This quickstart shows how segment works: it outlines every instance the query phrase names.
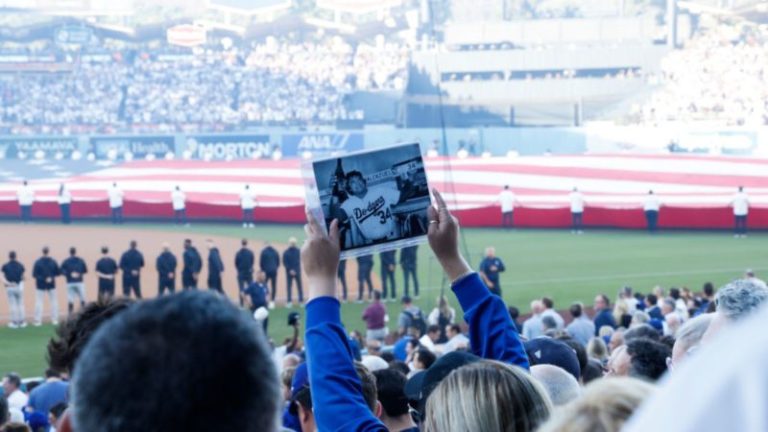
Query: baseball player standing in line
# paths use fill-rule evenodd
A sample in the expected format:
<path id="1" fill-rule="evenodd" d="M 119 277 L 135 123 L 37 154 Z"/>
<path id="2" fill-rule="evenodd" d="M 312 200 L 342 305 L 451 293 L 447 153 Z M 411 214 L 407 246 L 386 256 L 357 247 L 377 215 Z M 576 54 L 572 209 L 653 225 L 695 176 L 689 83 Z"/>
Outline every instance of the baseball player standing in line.
<path id="1" fill-rule="evenodd" d="M 17 259 L 16 252 L 12 250 L 9 254 L 9 261 L 3 265 L 1 269 L 3 278 L 3 283 L 6 287 L 12 321 L 8 324 L 9 328 L 22 328 L 27 326 L 24 309 L 23 296 L 23 280 L 25 269 L 23 265 Z"/>
<path id="2" fill-rule="evenodd" d="M 49 249 L 46 245 L 42 250 L 43 256 L 38 259 L 34 264 L 33 271 L 33 276 L 36 282 L 35 317 L 34 326 L 42 326 L 42 320 L 44 297 L 48 297 L 51 310 L 51 322 L 54 326 L 58 324 L 58 301 L 55 292 L 55 278 L 61 274 L 59 266 L 57 262 L 49 256 Z"/>
<path id="3" fill-rule="evenodd" d="M 158 296 L 163 296 L 166 290 L 172 295 L 175 291 L 175 280 L 177 264 L 177 259 L 170 250 L 169 243 L 163 243 L 163 251 L 157 258 L 156 265 L 159 281 Z"/>
<path id="4" fill-rule="evenodd" d="M 71 247 L 69 251 L 70 256 L 61 263 L 61 272 L 65 277 L 67 289 L 68 312 L 68 316 L 71 316 L 74 310 L 74 303 L 76 299 L 79 299 L 81 311 L 85 306 L 85 287 L 83 279 L 83 275 L 88 272 L 86 262 L 76 254 L 76 248 Z"/>
<path id="5" fill-rule="evenodd" d="M 142 253 L 137 248 L 137 243 L 135 240 L 130 242 L 130 249 L 123 253 L 120 259 L 119 267 L 122 272 L 123 295 L 130 298 L 132 291 L 138 300 L 142 298 L 140 279 L 140 270 L 144 267 L 145 263 Z"/>
<path id="6" fill-rule="evenodd" d="M 102 258 L 97 261 L 96 268 L 96 273 L 98 277 L 98 296 L 101 301 L 106 301 L 114 297 L 115 291 L 115 280 L 118 270 L 118 266 L 116 261 L 108 255 L 110 250 L 105 246 L 101 248 Z"/>

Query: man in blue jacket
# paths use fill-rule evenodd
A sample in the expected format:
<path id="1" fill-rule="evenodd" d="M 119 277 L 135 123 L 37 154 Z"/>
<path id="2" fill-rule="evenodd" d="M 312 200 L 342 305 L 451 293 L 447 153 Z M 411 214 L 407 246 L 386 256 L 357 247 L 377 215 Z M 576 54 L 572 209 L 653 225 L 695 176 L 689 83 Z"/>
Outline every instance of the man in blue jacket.
<path id="1" fill-rule="evenodd" d="M 123 253 L 119 262 L 119 267 L 122 272 L 123 295 L 130 298 L 132 291 L 138 300 L 142 298 L 140 281 L 140 272 L 145 264 L 142 253 L 137 250 L 137 241 L 131 241 L 129 250 Z"/>
<path id="2" fill-rule="evenodd" d="M 84 273 L 87 273 L 87 267 L 85 261 L 81 258 L 77 256 L 76 248 L 71 247 L 69 252 L 70 256 L 62 262 L 61 267 L 62 274 L 65 276 L 67 288 L 68 313 L 70 317 L 74 310 L 74 303 L 76 299 L 79 299 L 81 310 L 85 305 L 85 288 L 83 280 Z"/>
<path id="3" fill-rule="evenodd" d="M 300 252 L 296 245 L 296 239 L 292 237 L 289 240 L 289 248 L 284 251 L 282 259 L 286 270 L 287 286 L 287 307 L 292 307 L 292 285 L 295 281 L 298 291 L 298 300 L 300 304 L 304 302 L 302 283 Z"/>
<path id="4" fill-rule="evenodd" d="M 57 262 L 49 256 L 49 249 L 47 246 L 42 249 L 43 256 L 36 260 L 33 267 L 33 277 L 36 282 L 35 317 L 34 325 L 38 326 L 42 325 L 43 302 L 46 295 L 49 299 L 51 311 L 51 324 L 58 325 L 58 302 L 55 290 L 55 278 L 61 274 L 59 266 Z"/>
<path id="5" fill-rule="evenodd" d="M 308 214 L 308 239 L 302 250 L 304 268 L 309 280 L 309 300 L 307 307 L 306 342 L 313 410 L 318 431 L 350 430 L 361 431 L 386 431 L 386 427 L 371 412 L 364 401 L 360 380 L 356 373 L 345 329 L 341 323 L 340 304 L 334 297 L 336 274 L 340 251 L 338 221 L 332 221 L 327 237 L 318 222 Z M 458 251 L 458 221 L 449 213 L 440 193 L 433 192 L 439 209 L 429 208 L 429 243 L 447 276 L 453 281 L 452 288 L 464 312 L 465 319 L 469 325 L 471 352 L 480 357 L 509 363 L 528 369 L 529 363 L 524 348 L 515 330 L 503 300 L 499 297 L 491 294 L 478 275 L 469 266 Z"/>
<path id="6" fill-rule="evenodd" d="M 218 292 L 223 295 L 223 291 L 221 273 L 224 272 L 224 265 L 219 250 L 215 245 L 212 239 L 207 239 L 207 246 L 209 250 L 208 261 L 208 288 Z"/>
<path id="7" fill-rule="evenodd" d="M 198 286 L 199 274 L 202 268 L 202 260 L 200 255 L 196 248 L 192 245 L 192 241 L 189 239 L 184 240 L 183 266 L 182 275 L 183 290 L 193 289 L 197 289 Z"/>
<path id="8" fill-rule="evenodd" d="M 236 253 L 235 260 L 235 267 L 237 271 L 237 278 L 238 288 L 240 293 L 244 292 L 253 280 L 253 276 L 255 257 L 253 252 L 248 247 L 248 243 L 247 239 L 241 239 L 241 249 Z M 243 297 L 238 295 L 242 306 Z"/>
<path id="9" fill-rule="evenodd" d="M 596 314 L 594 318 L 595 336 L 598 336 L 601 327 L 608 326 L 615 329 L 617 326 L 610 307 L 610 299 L 604 294 L 599 294 L 594 301 L 594 309 Z"/>
<path id="10" fill-rule="evenodd" d="M 162 296 L 167 291 L 172 295 L 175 291 L 175 281 L 177 265 L 177 259 L 170 250 L 169 244 L 164 243 L 162 253 L 156 258 L 156 267 L 158 274 L 159 283 L 158 284 L 158 296 Z"/>
<path id="11" fill-rule="evenodd" d="M 274 308 L 275 295 L 276 295 L 277 274 L 280 264 L 280 256 L 276 249 L 267 241 L 265 248 L 261 251 L 259 259 L 260 270 L 265 273 L 266 281 L 270 286 L 271 294 L 271 300 L 269 304 L 269 308 Z"/>

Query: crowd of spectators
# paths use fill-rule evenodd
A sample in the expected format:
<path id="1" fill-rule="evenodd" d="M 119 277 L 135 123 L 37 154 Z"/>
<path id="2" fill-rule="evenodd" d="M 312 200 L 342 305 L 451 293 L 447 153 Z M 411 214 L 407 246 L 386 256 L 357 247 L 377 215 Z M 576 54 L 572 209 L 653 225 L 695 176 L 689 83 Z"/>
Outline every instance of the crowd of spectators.
<path id="1" fill-rule="evenodd" d="M 768 30 L 763 26 L 752 26 L 740 28 L 731 24 L 719 23 L 702 28 L 680 49 L 672 51 L 662 61 L 662 74 L 657 84 L 661 87 L 653 93 L 649 101 L 631 114 L 633 119 L 645 124 L 657 124 L 665 122 L 705 122 L 709 125 L 730 126 L 760 126 L 768 124 Z"/>
<path id="2" fill-rule="evenodd" d="M 389 320 L 386 306 L 377 293 L 360 321 L 370 325 L 367 337 L 345 328 L 335 286 L 340 253 L 338 223 L 334 220 L 327 233 L 309 214 L 301 260 L 309 281 L 305 334 L 271 347 L 253 318 L 222 297 L 192 290 L 148 301 L 112 300 L 91 304 L 60 326 L 48 347 L 49 370 L 43 383 L 22 384 L 19 376 L 10 372 L 4 376 L 0 412 L 1 431 L 28 431 L 49 421 L 60 431 L 304 431 L 579 431 L 649 430 L 641 425 L 675 423 L 675 430 L 720 430 L 686 427 L 686 419 L 696 423 L 702 419 L 675 408 L 668 419 L 657 411 L 635 410 L 682 385 L 675 375 L 720 383 L 734 399 L 757 396 L 763 383 L 734 378 L 727 387 L 721 382 L 727 371 L 708 369 L 705 375 L 687 373 L 688 366 L 711 357 L 719 363 L 722 353 L 713 349 L 748 324 L 754 328 L 768 297 L 768 287 L 751 272 L 717 290 L 707 283 L 700 294 L 686 288 L 655 288 L 646 296 L 623 286 L 615 297 L 599 294 L 591 311 L 576 302 L 563 315 L 550 296 L 533 302 L 531 317 L 518 324 L 519 311 L 491 292 L 459 252 L 459 227 L 439 193 L 435 193 L 436 208 L 429 208 L 429 245 L 448 279 L 465 321 L 460 324 L 447 296 L 438 298 L 435 309 L 428 315 L 405 297 L 399 309 L 395 334 L 377 331 Z M 748 432 L 761 430 L 760 407 L 740 429 Z M 762 359 L 730 355 L 728 362 L 760 365 Z M 689 393 L 687 402 L 705 407 L 708 394 Z"/>
<path id="3" fill-rule="evenodd" d="M 378 38 L 372 43 L 361 42 L 353 45 L 338 38 L 320 38 L 310 41 L 297 42 L 270 38 L 264 42 L 237 49 L 203 49 L 181 55 L 175 52 L 167 56 L 162 49 L 139 51 L 128 49 L 112 52 L 107 61 L 71 59 L 72 71 L 55 73 L 22 72 L 0 75 L 0 128 L 14 132 L 57 133 L 129 131 L 133 132 L 216 131 L 251 125 L 314 125 L 331 124 L 340 120 L 362 120 L 362 111 L 347 109 L 345 96 L 357 91 L 404 90 L 409 51 L 403 43 Z"/>

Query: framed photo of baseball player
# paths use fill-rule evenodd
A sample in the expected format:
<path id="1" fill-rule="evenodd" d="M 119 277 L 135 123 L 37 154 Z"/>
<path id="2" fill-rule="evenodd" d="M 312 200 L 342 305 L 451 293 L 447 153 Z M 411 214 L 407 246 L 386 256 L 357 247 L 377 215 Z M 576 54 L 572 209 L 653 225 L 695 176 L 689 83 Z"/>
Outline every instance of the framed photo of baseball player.
<path id="1" fill-rule="evenodd" d="M 333 219 L 339 219 L 342 258 L 364 255 L 420 243 L 425 240 L 428 226 L 427 209 L 430 204 L 429 187 L 419 144 L 401 144 L 395 146 L 316 160 L 305 166 L 305 177 L 309 182 L 307 190 L 307 203 L 316 218 L 325 220 L 327 229 Z"/>

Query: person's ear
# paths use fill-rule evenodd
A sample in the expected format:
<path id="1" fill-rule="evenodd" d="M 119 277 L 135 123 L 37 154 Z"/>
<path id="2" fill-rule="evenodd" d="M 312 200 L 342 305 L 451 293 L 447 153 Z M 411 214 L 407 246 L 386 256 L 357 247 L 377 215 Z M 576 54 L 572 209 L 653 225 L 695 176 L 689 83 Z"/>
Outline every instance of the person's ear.
<path id="1" fill-rule="evenodd" d="M 374 414 L 377 418 L 381 418 L 381 417 L 383 413 L 383 408 L 381 403 L 377 400 Z"/>
<path id="2" fill-rule="evenodd" d="M 57 425 L 56 430 L 60 432 L 74 432 L 74 427 L 73 429 L 71 418 L 71 414 L 68 408 L 63 414 Z"/>

